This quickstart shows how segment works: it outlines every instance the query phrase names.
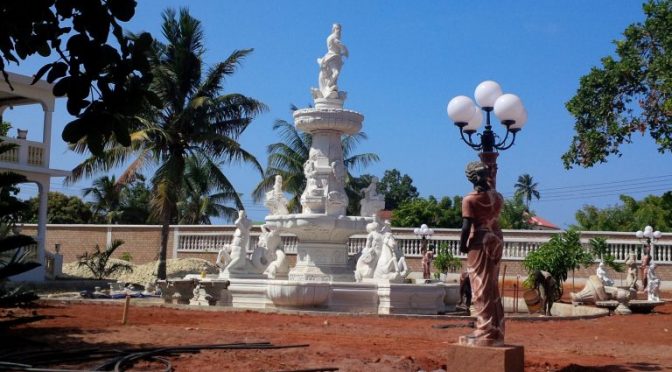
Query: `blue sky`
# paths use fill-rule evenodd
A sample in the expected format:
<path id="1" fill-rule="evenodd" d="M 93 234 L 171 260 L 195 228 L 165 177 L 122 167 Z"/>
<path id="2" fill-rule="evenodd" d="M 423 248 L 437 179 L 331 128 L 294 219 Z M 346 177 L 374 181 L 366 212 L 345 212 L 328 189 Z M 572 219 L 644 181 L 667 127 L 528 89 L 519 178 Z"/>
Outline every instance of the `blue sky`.
<path id="1" fill-rule="evenodd" d="M 564 170 L 560 157 L 567 149 L 573 135 L 573 121 L 563 105 L 577 91 L 579 78 L 600 62 L 600 58 L 614 53 L 613 40 L 620 38 L 627 25 L 644 19 L 639 1 L 574 1 L 552 2 L 528 1 L 331 1 L 181 1 L 140 1 L 135 18 L 125 28 L 135 32 L 145 30 L 160 38 L 161 11 L 166 8 L 186 6 L 204 25 L 207 49 L 206 62 L 211 64 L 224 59 L 235 49 L 252 48 L 256 49 L 224 87 L 226 91 L 244 93 L 267 103 L 269 111 L 258 117 L 241 138 L 241 144 L 265 165 L 267 145 L 279 139 L 271 129 L 274 119 L 291 119 L 289 104 L 304 107 L 311 103 L 310 87 L 317 86 L 318 65 L 315 60 L 326 52 L 325 40 L 334 21 L 343 24 L 342 40 L 350 50 L 339 81 L 339 89 L 349 92 L 345 107 L 364 114 L 364 129 L 370 138 L 357 148 L 357 152 L 376 152 L 382 161 L 359 172 L 381 176 L 386 169 L 396 168 L 412 177 L 421 195 L 450 196 L 467 193 L 471 189 L 462 172 L 467 162 L 476 159 L 476 153 L 461 142 L 458 131 L 446 115 L 446 103 L 457 94 L 470 96 L 481 81 L 491 79 L 499 82 L 504 91 L 521 96 L 530 116 L 514 147 L 500 154 L 498 188 L 508 197 L 518 176 L 528 172 L 539 184 L 542 199 L 531 204 L 536 213 L 564 228 L 574 222 L 574 213 L 585 204 L 604 206 L 618 204 L 618 193 L 627 193 L 636 198 L 672 189 L 670 154 L 660 155 L 649 137 L 633 136 L 634 143 L 623 148 L 624 155 L 589 169 Z M 261 178 L 250 166 L 232 166 L 224 169 L 246 202 L 249 214 L 259 221 L 266 213 L 262 205 L 252 205 L 249 194 Z M 52 168 L 72 169 L 82 158 L 68 151 L 59 134 L 70 119 L 61 100 L 54 118 Z M 90 181 L 64 187 L 58 179 L 52 184 L 55 190 L 77 195 Z M 32 60 L 9 69 L 24 74 L 34 74 L 41 61 Z M 581 194 L 558 194 L 564 187 L 599 184 Z M 7 113 L 5 118 L 21 123 L 23 113 Z M 589 193 L 607 196 L 587 197 Z"/>

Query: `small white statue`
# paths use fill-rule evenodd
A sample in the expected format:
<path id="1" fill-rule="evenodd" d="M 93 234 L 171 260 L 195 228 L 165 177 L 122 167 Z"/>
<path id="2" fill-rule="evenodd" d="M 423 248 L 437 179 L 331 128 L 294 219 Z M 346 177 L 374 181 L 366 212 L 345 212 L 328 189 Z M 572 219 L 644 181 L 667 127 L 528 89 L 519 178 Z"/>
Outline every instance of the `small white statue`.
<path id="1" fill-rule="evenodd" d="M 270 215 L 286 215 L 289 213 L 287 207 L 288 202 L 282 190 L 282 184 L 283 180 L 281 175 L 275 175 L 275 181 L 274 186 L 272 190 L 266 193 L 266 199 L 264 204 L 270 211 Z"/>
<path id="2" fill-rule="evenodd" d="M 613 280 L 609 279 L 607 275 L 606 271 L 604 267 L 604 263 L 600 262 L 596 271 L 596 273 L 597 277 L 601 280 L 604 286 L 613 286 L 614 284 Z"/>
<path id="3" fill-rule="evenodd" d="M 356 264 L 355 275 L 356 282 L 360 282 L 365 278 L 372 278 L 377 264 L 378 258 L 382 249 L 383 239 L 383 235 L 378 231 L 379 225 L 377 221 L 367 224 L 366 228 L 368 233 L 366 243 Z"/>
<path id="4" fill-rule="evenodd" d="M 409 271 L 402 251 L 397 245 L 396 240 L 391 232 L 391 227 L 389 221 L 386 221 L 381 231 L 383 234 L 383 242 L 382 247 L 373 277 L 377 279 L 399 280 L 405 278 Z"/>
<path id="5" fill-rule="evenodd" d="M 252 221 L 247 218 L 245 210 L 240 210 L 238 218 L 235 222 L 236 228 L 232 242 L 229 246 L 230 252 L 230 261 L 224 269 L 224 271 L 233 272 L 245 272 L 247 264 L 246 252 L 249 244 L 250 230 Z M 221 253 L 224 250 L 220 250 Z"/>
<path id="6" fill-rule="evenodd" d="M 638 269 L 636 261 L 636 255 L 634 252 L 630 252 L 627 259 L 626 258 L 625 264 L 627 267 L 626 285 L 630 288 L 637 289 L 637 273 Z"/>
<path id="7" fill-rule="evenodd" d="M 257 273 L 263 273 L 272 260 L 276 249 L 281 243 L 281 239 L 279 231 L 275 226 L 269 225 L 262 225 L 260 226 L 262 233 L 259 238 L 259 241 L 250 258 L 251 270 Z"/>
<path id="8" fill-rule="evenodd" d="M 386 234 L 383 239 L 383 246 L 374 273 L 373 277 L 377 279 L 382 279 L 397 280 L 402 277 L 398 271 L 398 264 L 395 255 L 395 247 L 396 243 L 394 237 L 390 234 Z"/>
<path id="9" fill-rule="evenodd" d="M 337 82 L 343 63 L 343 57 L 348 57 L 348 50 L 345 45 L 341 42 L 341 25 L 336 23 L 332 27 L 332 32 L 327 39 L 327 52 L 321 59 L 319 57 L 317 61 L 320 67 L 319 78 L 319 90 L 324 98 L 328 98 L 331 92 L 338 92 Z"/>
<path id="10" fill-rule="evenodd" d="M 648 301 L 656 301 L 656 302 L 660 301 L 659 292 L 660 284 L 660 280 L 657 276 L 655 272 L 656 264 L 652 262 L 649 267 L 647 274 L 648 283 L 646 288 Z"/>
<path id="11" fill-rule="evenodd" d="M 269 264 L 264 273 L 269 279 L 274 279 L 280 277 L 286 277 L 289 271 L 289 264 L 286 258 L 286 255 L 282 246 L 278 246 L 275 250 L 276 259 Z"/>
<path id="12" fill-rule="evenodd" d="M 368 216 L 377 215 L 377 213 L 385 208 L 385 196 L 377 194 L 377 189 L 378 177 L 372 177 L 371 182 L 367 187 L 360 191 L 365 195 L 360 201 L 360 216 Z"/>

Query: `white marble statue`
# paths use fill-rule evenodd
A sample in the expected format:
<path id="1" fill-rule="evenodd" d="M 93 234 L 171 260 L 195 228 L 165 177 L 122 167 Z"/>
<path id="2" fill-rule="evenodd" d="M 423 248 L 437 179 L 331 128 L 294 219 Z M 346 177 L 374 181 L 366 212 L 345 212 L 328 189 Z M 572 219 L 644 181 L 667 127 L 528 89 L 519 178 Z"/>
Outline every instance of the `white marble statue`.
<path id="1" fill-rule="evenodd" d="M 270 215 L 286 215 L 289 213 L 287 207 L 288 202 L 282 190 L 282 184 L 283 180 L 281 175 L 275 175 L 275 181 L 274 186 L 272 190 L 266 193 L 266 199 L 264 204 L 270 211 Z"/>
<path id="2" fill-rule="evenodd" d="M 230 261 L 223 270 L 227 272 L 246 272 L 247 263 L 246 252 L 249 244 L 250 230 L 252 221 L 247 218 L 245 210 L 240 210 L 239 215 L 235 222 L 236 228 L 232 242 L 229 246 Z"/>
<path id="3" fill-rule="evenodd" d="M 378 177 L 372 177 L 371 183 L 365 188 L 361 190 L 364 196 L 360 201 L 360 216 L 367 216 L 377 215 L 377 213 L 385 208 L 385 196 L 377 194 Z"/>
<path id="4" fill-rule="evenodd" d="M 327 39 L 327 53 L 321 58 L 317 60 L 320 67 L 319 78 L 319 90 L 324 98 L 328 98 L 332 92 L 338 92 L 337 82 L 343 63 L 343 57 L 348 57 L 348 50 L 345 45 L 341 42 L 341 24 L 334 24 L 331 33 Z"/>
<path id="5" fill-rule="evenodd" d="M 604 263 L 600 262 L 596 271 L 596 273 L 597 277 L 601 280 L 604 286 L 614 286 L 614 282 L 607 275 L 607 273 L 604 267 Z"/>
<path id="6" fill-rule="evenodd" d="M 355 275 L 356 282 L 360 282 L 365 278 L 372 278 L 377 264 L 378 258 L 382 249 L 383 241 L 383 236 L 379 231 L 379 226 L 378 222 L 374 220 L 374 222 L 367 224 L 366 228 L 368 233 L 366 243 L 356 264 Z"/>
<path id="7" fill-rule="evenodd" d="M 397 280 L 401 278 L 401 276 L 398 270 L 398 264 L 395 253 L 395 247 L 396 243 L 394 237 L 390 234 L 385 234 L 383 240 L 383 244 L 380 256 L 377 263 L 373 276 L 376 279 L 380 279 Z"/>
<path id="8" fill-rule="evenodd" d="M 647 277 L 648 281 L 646 290 L 647 296 L 648 301 L 656 301 L 656 302 L 660 301 L 659 292 L 660 284 L 660 280 L 655 272 L 656 264 L 652 262 L 649 266 L 648 272 L 647 273 Z"/>
<path id="9" fill-rule="evenodd" d="M 275 250 L 281 243 L 281 239 L 280 234 L 276 227 L 271 225 L 262 225 L 260 226 L 262 233 L 259 238 L 259 241 L 250 257 L 251 271 L 258 273 L 263 273 L 267 267 L 275 258 Z"/>
<path id="10" fill-rule="evenodd" d="M 637 289 L 637 277 L 638 267 L 636 261 L 636 255 L 634 252 L 630 252 L 627 259 L 626 258 L 625 264 L 627 268 L 626 285 L 630 288 Z"/>
<path id="11" fill-rule="evenodd" d="M 264 272 L 268 279 L 274 279 L 284 277 L 286 278 L 289 271 L 289 264 L 284 251 L 283 247 L 280 245 L 275 248 L 275 260 L 270 263 Z"/>

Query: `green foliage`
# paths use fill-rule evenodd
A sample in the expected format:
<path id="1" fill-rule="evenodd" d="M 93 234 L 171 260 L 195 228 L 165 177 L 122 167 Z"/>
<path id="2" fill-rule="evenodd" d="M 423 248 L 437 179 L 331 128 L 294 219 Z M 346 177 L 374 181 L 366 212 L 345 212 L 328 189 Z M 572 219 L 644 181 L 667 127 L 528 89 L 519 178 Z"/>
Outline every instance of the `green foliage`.
<path id="1" fill-rule="evenodd" d="M 624 39 L 615 41 L 617 57 L 608 56 L 602 59 L 602 66 L 592 68 L 590 72 L 580 79 L 580 85 L 576 94 L 565 106 L 576 119 L 574 127 L 576 132 L 569 149 L 562 157 L 565 167 L 570 168 L 574 165 L 590 167 L 597 163 L 606 162 L 609 155 L 621 155 L 620 145 L 631 142 L 633 133 L 640 132 L 643 136 L 647 131 L 657 145 L 660 153 L 672 152 L 672 83 L 672 13 L 672 0 L 651 0 L 642 5 L 646 18 L 644 23 L 631 24 L 624 32 Z"/>
<path id="2" fill-rule="evenodd" d="M 606 238 L 600 237 L 590 239 L 589 243 L 591 250 L 592 255 L 597 259 L 601 260 L 606 265 L 612 269 L 617 272 L 624 272 L 624 264 L 622 263 L 616 262 L 616 257 L 610 254 L 608 250 L 608 246 Z"/>
<path id="3" fill-rule="evenodd" d="M 526 207 L 529 211 L 529 205 L 533 197 L 539 200 L 541 195 L 537 189 L 538 183 L 533 181 L 533 177 L 528 174 L 524 174 L 519 176 L 517 181 L 514 187 L 516 191 L 515 190 L 515 195 L 522 197 L 525 202 Z"/>
<path id="4" fill-rule="evenodd" d="M 440 244 L 437 254 L 434 256 L 433 265 L 437 269 L 439 273 L 457 272 L 461 269 L 462 265 L 461 260 L 453 255 L 448 248 L 448 244 L 444 242 Z"/>
<path id="5" fill-rule="evenodd" d="M 12 127 L 12 124 L 9 122 L 1 119 L 1 116 L 0 118 L 0 136 L 7 136 L 7 135 L 9 131 Z"/>
<path id="6" fill-rule="evenodd" d="M 590 266 L 593 262 L 593 258 L 592 254 L 583 249 L 580 240 L 580 232 L 571 229 L 563 233 L 554 235 L 549 241 L 527 255 L 523 262 L 523 266 L 531 276 L 536 270 L 548 271 L 558 283 L 559 296 L 562 296 L 563 284 L 567 279 L 569 271 L 573 271 L 581 266 Z"/>
<path id="7" fill-rule="evenodd" d="M 276 175 L 281 175 L 283 179 L 283 191 L 289 194 L 288 210 L 293 214 L 301 211 L 300 198 L 306 187 L 306 179 L 304 173 L 304 165 L 309 157 L 309 152 L 312 142 L 312 134 L 298 131 L 294 125 L 284 120 L 277 119 L 273 124 L 273 130 L 278 132 L 281 141 L 267 146 L 268 160 L 262 181 L 256 186 L 252 193 L 253 200 L 257 202 L 262 201 L 266 192 L 270 191 L 273 187 Z M 359 210 L 360 190 L 368 185 L 371 180 L 370 175 L 364 175 L 358 178 L 350 174 L 354 169 L 365 168 L 371 163 L 379 161 L 379 157 L 375 153 L 353 154 L 356 146 L 362 141 L 368 138 L 364 131 L 353 135 L 345 135 L 341 137 L 341 144 L 343 148 L 344 165 L 346 170 L 345 181 L 345 190 L 349 200 L 348 215 L 357 215 Z M 290 106 L 292 111 L 298 110 L 296 106 Z"/>
<path id="8" fill-rule="evenodd" d="M 414 187 L 412 178 L 405 174 L 402 176 L 399 170 L 395 169 L 386 170 L 378 186 L 378 192 L 385 195 L 385 210 L 394 210 L 403 203 L 418 197 L 419 194 L 415 186 Z"/>
<path id="9" fill-rule="evenodd" d="M 636 231 L 647 225 L 651 225 L 662 231 L 668 231 L 672 230 L 672 191 L 668 191 L 661 196 L 650 195 L 638 201 L 629 196 L 621 195 L 620 199 L 624 204 L 603 208 L 601 209 L 591 205 L 586 205 L 580 210 L 576 212 L 575 216 L 577 223 L 576 228 L 581 230 L 590 231 Z"/>
<path id="10" fill-rule="evenodd" d="M 517 194 L 511 199 L 506 199 L 503 204 L 499 219 L 500 227 L 504 229 L 530 229 L 531 227 L 529 220 L 534 215 L 533 212 L 528 211 L 527 207 L 523 201 L 523 197 L 521 194 Z"/>
<path id="11" fill-rule="evenodd" d="M 28 248 L 38 243 L 31 237 L 16 233 L 15 225 L 23 211 L 27 208 L 27 204 L 19 200 L 16 196 L 20 190 L 16 184 L 27 181 L 26 177 L 12 172 L 0 172 L 0 306 L 13 306 L 26 304 L 37 299 L 36 295 L 20 287 L 9 289 L 6 284 L 10 277 L 33 269 L 41 265 L 34 261 Z M 17 146 L 13 144 L 8 144 L 0 142 L 0 154 Z"/>
<path id="12" fill-rule="evenodd" d="M 93 222 L 93 214 L 90 207 L 77 196 L 70 196 L 57 192 L 48 192 L 48 200 L 47 223 L 60 224 L 87 224 Z M 21 222 L 30 223 L 38 223 L 39 197 L 33 197 L 27 201 L 28 207 L 22 215 Z"/>
<path id="13" fill-rule="evenodd" d="M 237 213 L 236 209 L 225 204 L 235 202 L 235 190 L 232 191 L 222 190 L 217 182 L 217 177 L 209 166 L 207 159 L 200 156 L 187 157 L 183 189 L 183 194 L 177 204 L 177 219 L 179 224 L 211 224 L 211 217 L 223 217 L 227 219 L 232 220 Z"/>
<path id="14" fill-rule="evenodd" d="M 35 73 L 35 81 L 45 76 L 47 81 L 54 84 L 53 93 L 57 96 L 67 96 L 67 110 L 77 118 L 67 124 L 62 135 L 65 141 L 75 143 L 82 140 L 94 154 L 102 154 L 106 141 L 113 139 L 126 145 L 130 144 L 129 129 L 134 122 L 133 118 L 147 101 L 153 101 L 153 94 L 147 90 L 152 78 L 147 56 L 152 44 L 152 37 L 147 32 L 132 40 L 123 30 L 119 23 L 129 21 L 135 14 L 136 0 L 91 0 L 81 1 L 2 1 L 0 7 L 0 51 L 4 58 L 0 58 L 0 68 L 6 80 L 11 85 L 5 70 L 5 61 L 16 64 L 34 55 L 50 58 L 55 61 L 45 65 Z"/>
<path id="15" fill-rule="evenodd" d="M 122 252 L 122 253 L 119 258 L 120 259 L 125 261 L 130 262 L 134 259 L 133 258 L 130 252 Z"/>
<path id="16" fill-rule="evenodd" d="M 458 228 L 462 226 L 461 207 L 461 203 L 462 199 L 459 195 L 452 198 L 444 197 L 439 201 L 433 196 L 426 198 L 417 198 L 405 201 L 397 208 L 393 212 L 391 221 L 393 226 L 404 227 L 417 227 L 424 223 L 430 226 L 440 228 Z"/>
<path id="17" fill-rule="evenodd" d="M 126 263 L 118 262 L 108 264 L 108 262 L 115 250 L 125 243 L 121 240 L 114 240 L 105 250 L 101 250 L 100 246 L 96 245 L 93 252 L 84 252 L 84 254 L 78 256 L 78 266 L 88 268 L 95 279 L 102 279 L 107 278 L 118 272 L 132 272 L 132 266 Z"/>
<path id="18" fill-rule="evenodd" d="M 128 142 L 118 138 L 118 142 L 87 159 L 73 170 L 71 181 L 100 172 L 108 172 L 116 166 L 130 162 L 117 181 L 123 184 L 133 181 L 142 168 L 155 166 L 156 170 L 150 181 L 152 186 L 150 209 L 152 216 L 162 224 L 161 243 L 159 254 L 158 277 L 165 280 L 168 233 L 169 224 L 175 221 L 177 216 L 177 203 L 183 195 L 188 158 L 199 155 L 218 189 L 232 200 L 237 209 L 243 209 L 242 200 L 232 184 L 222 171 L 222 165 L 249 163 L 262 175 L 263 170 L 254 156 L 239 145 L 238 139 L 257 115 L 267 109 L 264 104 L 252 98 L 236 93 L 223 93 L 223 87 L 226 80 L 253 50 L 235 50 L 226 60 L 216 63 L 206 70 L 203 58 L 205 52 L 203 27 L 200 21 L 192 17 L 186 8 L 177 12 L 169 8 L 163 14 L 162 30 L 166 43 L 154 41 L 150 61 L 153 77 L 150 88 L 155 94 L 158 105 L 145 105 L 144 109 L 134 122 Z M 81 141 L 72 148 L 79 152 L 87 152 Z M 143 42 L 143 35 L 134 37 L 136 43 Z"/>

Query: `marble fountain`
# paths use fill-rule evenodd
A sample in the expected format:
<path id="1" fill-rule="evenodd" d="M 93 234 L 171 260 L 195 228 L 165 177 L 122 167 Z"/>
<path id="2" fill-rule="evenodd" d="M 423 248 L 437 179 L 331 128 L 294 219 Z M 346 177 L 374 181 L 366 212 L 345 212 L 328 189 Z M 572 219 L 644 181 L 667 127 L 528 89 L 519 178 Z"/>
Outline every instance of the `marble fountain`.
<path id="1" fill-rule="evenodd" d="M 346 216 L 348 198 L 345 192 L 345 171 L 341 137 L 361 131 L 364 115 L 343 107 L 347 94 L 338 89 L 337 81 L 348 50 L 341 41 L 341 26 L 335 23 L 327 40 L 327 53 L 319 60 L 319 88 L 312 88 L 314 107 L 294 111 L 294 121 L 297 128 L 312 135 L 312 143 L 304 169 L 306 187 L 301 197 L 301 213 L 289 214 L 286 206 L 287 201 L 282 191 L 282 177 L 276 176 L 275 187 L 266 194 L 265 204 L 269 209 L 258 245 L 250 247 L 249 230 L 252 222 L 240 210 L 232 243 L 221 248 L 217 260 L 221 274 L 213 276 L 190 275 L 181 280 L 170 280 L 160 283 L 165 302 L 256 309 L 291 309 L 383 314 L 436 314 L 454 311 L 459 298 L 459 285 L 445 283 L 411 284 L 405 279 L 409 270 L 388 224 L 377 221 L 375 214 L 384 207 L 384 197 L 376 193 L 375 182 L 364 191 L 360 216 Z M 298 241 L 296 265 L 290 268 L 281 244 L 280 233 L 296 235 Z M 366 247 L 355 257 L 348 257 L 347 243 L 349 236 L 368 231 Z"/>

